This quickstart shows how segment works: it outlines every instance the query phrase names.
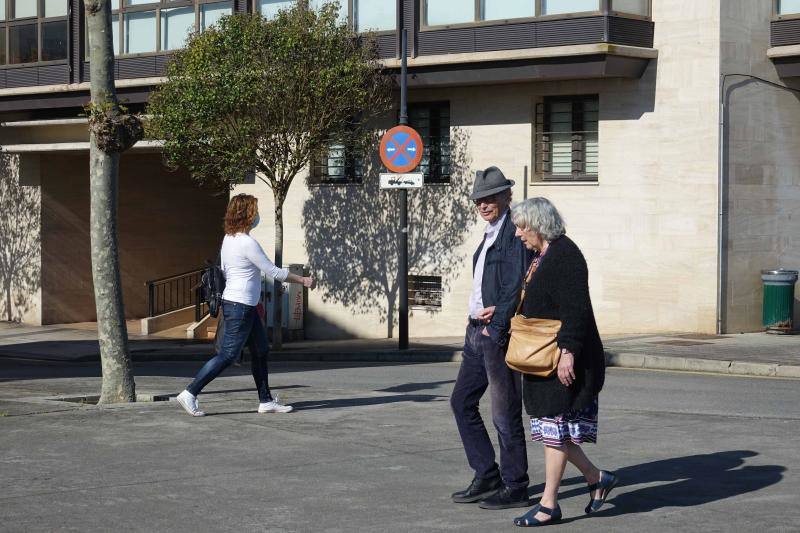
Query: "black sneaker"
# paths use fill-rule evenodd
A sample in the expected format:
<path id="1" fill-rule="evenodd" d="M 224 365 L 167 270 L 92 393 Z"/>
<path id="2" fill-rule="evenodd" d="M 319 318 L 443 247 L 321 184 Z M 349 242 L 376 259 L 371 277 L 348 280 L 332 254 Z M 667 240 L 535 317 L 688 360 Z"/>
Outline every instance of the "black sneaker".
<path id="1" fill-rule="evenodd" d="M 475 477 L 467 488 L 452 494 L 452 501 L 456 503 L 473 503 L 479 501 L 495 494 L 502 485 L 502 481 L 499 475 L 492 478 L 482 479 Z"/>
<path id="2" fill-rule="evenodd" d="M 479 507 L 486 509 L 490 509 L 495 510 L 530 506 L 532 502 L 528 499 L 527 487 L 516 489 L 511 489 L 503 484 L 503 487 L 493 495 L 481 501 Z"/>

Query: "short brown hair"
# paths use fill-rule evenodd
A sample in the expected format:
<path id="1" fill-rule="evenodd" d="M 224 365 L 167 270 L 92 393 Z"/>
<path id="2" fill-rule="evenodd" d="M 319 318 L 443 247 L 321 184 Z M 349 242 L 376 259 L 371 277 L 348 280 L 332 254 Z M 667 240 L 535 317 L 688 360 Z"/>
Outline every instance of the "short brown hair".
<path id="1" fill-rule="evenodd" d="M 251 195 L 242 193 L 235 196 L 231 199 L 228 205 L 224 220 L 224 230 L 226 234 L 231 235 L 238 233 L 248 233 L 252 226 L 258 214 L 257 198 Z"/>

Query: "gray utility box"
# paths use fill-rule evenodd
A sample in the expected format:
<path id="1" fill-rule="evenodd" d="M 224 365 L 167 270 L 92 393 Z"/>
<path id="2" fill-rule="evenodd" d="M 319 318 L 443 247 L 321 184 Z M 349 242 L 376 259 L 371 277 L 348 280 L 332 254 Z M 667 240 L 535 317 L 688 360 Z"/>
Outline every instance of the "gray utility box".
<path id="1" fill-rule="evenodd" d="M 304 287 L 294 283 L 283 283 L 282 298 L 282 328 L 290 332 L 289 339 L 302 338 L 304 311 Z M 273 280 L 268 278 L 262 278 L 264 305 L 266 313 L 266 328 L 271 328 L 273 323 L 274 301 L 273 291 L 274 287 Z M 303 277 L 304 266 L 299 264 L 290 264 L 287 269 L 293 274 Z"/>

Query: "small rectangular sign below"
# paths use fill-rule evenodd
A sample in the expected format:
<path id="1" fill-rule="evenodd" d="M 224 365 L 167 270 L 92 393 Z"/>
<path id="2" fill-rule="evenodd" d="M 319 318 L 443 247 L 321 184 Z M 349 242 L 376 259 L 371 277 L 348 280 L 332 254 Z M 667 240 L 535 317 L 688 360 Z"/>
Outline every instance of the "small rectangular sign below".
<path id="1" fill-rule="evenodd" d="M 423 173 L 380 173 L 380 189 L 398 189 L 421 188 L 423 185 Z"/>

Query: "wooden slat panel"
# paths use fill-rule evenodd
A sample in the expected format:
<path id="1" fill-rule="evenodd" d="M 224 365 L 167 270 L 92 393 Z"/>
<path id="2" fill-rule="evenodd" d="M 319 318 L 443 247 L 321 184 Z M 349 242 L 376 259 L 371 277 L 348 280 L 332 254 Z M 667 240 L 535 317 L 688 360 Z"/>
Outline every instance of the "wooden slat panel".
<path id="1" fill-rule="evenodd" d="M 140 57 L 121 58 L 117 60 L 118 66 L 117 79 L 124 79 L 142 77 L 151 77 L 157 75 L 156 62 L 156 56 L 144 56 Z"/>
<path id="2" fill-rule="evenodd" d="M 50 65 L 37 67 L 38 69 L 38 85 L 45 85 L 66 84 L 70 82 L 69 69 L 69 64 L 63 64 L 61 65 Z"/>
<path id="3" fill-rule="evenodd" d="M 608 17 L 608 42 L 617 44 L 652 48 L 654 35 L 654 23 L 651 21 L 632 19 L 620 17 Z"/>
<path id="4" fill-rule="evenodd" d="M 478 27 L 474 29 L 474 34 L 475 52 L 529 48 L 536 47 L 536 23 L 532 22 L 523 23 L 487 26 Z"/>
<path id="5" fill-rule="evenodd" d="M 433 55 L 453 53 L 467 53 L 475 51 L 475 32 L 474 28 L 456 28 L 422 32 L 419 35 L 419 47 L 418 51 L 419 55 Z"/>
<path id="6" fill-rule="evenodd" d="M 562 46 L 597 43 L 604 42 L 604 30 L 605 22 L 603 16 L 570 19 L 550 20 L 536 22 L 536 47 Z"/>
<path id="7" fill-rule="evenodd" d="M 7 88 L 34 86 L 38 85 L 38 67 L 32 66 L 34 67 L 29 67 L 8 69 L 6 72 L 7 80 Z"/>
<path id="8" fill-rule="evenodd" d="M 771 46 L 785 46 L 789 45 L 800 44 L 800 19 L 788 19 L 784 20 L 771 21 Z"/>

